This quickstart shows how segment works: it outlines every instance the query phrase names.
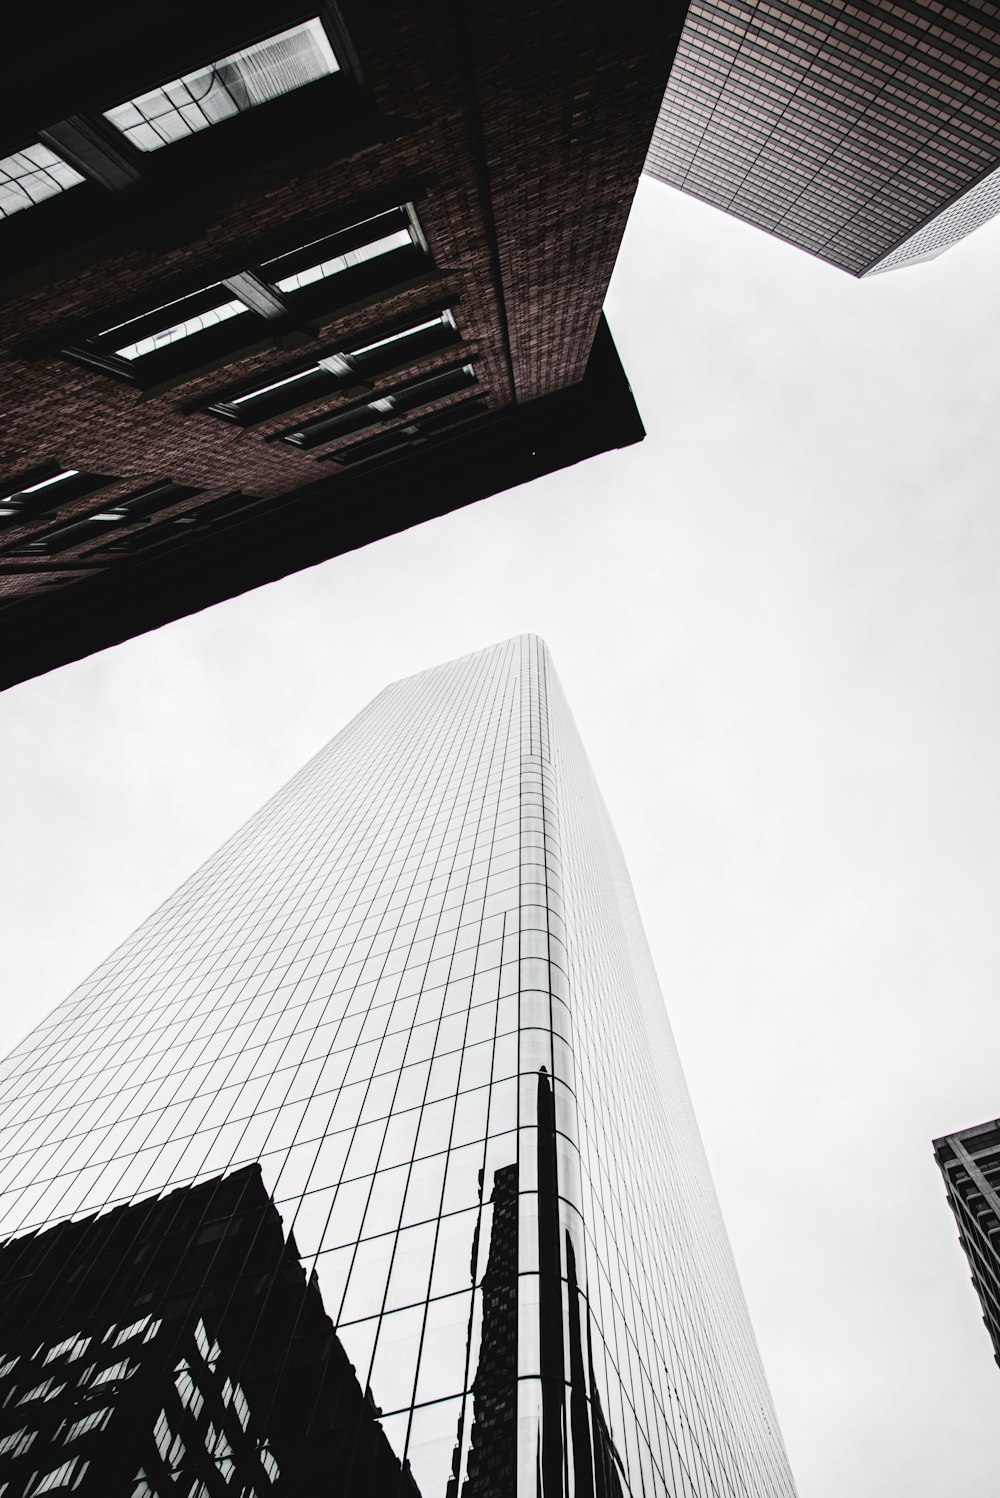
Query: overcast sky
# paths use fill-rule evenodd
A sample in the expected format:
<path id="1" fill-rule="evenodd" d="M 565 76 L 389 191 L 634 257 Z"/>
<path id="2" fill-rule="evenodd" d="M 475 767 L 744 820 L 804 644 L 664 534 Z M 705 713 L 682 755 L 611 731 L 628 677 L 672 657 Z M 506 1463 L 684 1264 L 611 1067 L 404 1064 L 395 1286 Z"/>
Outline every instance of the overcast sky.
<path id="1" fill-rule="evenodd" d="M 3 760 L 3 1050 L 37 1020 L 386 682 L 527 629 L 547 638 L 628 857 L 802 1498 L 996 1498 L 1000 1381 L 930 1149 L 931 1137 L 1000 1114 L 1000 792 L 1000 514 L 996 477 L 1000 223 L 927 265 L 861 283 L 653 182 L 642 184 L 609 299 L 609 318 L 648 429 L 647 440 L 331 562 L 0 695 Z"/>

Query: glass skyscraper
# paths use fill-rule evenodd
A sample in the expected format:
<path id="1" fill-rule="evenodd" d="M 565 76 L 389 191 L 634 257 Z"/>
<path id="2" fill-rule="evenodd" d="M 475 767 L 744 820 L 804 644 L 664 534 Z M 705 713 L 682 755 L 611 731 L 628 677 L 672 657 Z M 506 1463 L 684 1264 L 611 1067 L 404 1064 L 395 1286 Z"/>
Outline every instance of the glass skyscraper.
<path id="1" fill-rule="evenodd" d="M 526 635 L 389 686 L 14 1051 L 0 1078 L 0 1494 L 16 1498 L 57 1490 L 132 1495 L 370 1494 L 430 1498 L 794 1498 L 792 1479 L 623 860 L 544 645 Z"/>

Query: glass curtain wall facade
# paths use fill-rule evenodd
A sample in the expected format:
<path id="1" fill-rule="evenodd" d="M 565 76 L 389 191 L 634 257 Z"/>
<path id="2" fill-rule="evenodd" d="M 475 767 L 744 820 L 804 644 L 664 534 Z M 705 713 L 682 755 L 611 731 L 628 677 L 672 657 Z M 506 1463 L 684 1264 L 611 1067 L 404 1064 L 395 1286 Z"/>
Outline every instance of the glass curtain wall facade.
<path id="1" fill-rule="evenodd" d="M 890 4 L 883 0 L 767 0 L 692 0 L 645 167 L 647 173 L 858 276 L 904 264 L 947 246 L 993 215 L 999 205 L 992 175 L 1000 164 L 1000 5 Z M 937 218 L 952 203 L 955 211 Z"/>
<path id="2" fill-rule="evenodd" d="M 9 1498 L 95 1482 L 102 1466 L 99 1409 L 146 1411 L 151 1433 L 120 1491 L 129 1494 L 311 1494 L 328 1478 L 332 1490 L 441 1498 L 655 1498 L 793 1498 L 794 1487 L 623 860 L 543 643 L 526 635 L 388 687 L 14 1051 L 0 1076 L 0 1371 L 0 1479 Z M 119 1338 L 145 1350 L 119 1359 L 106 1350 Z M 60 1424 L 52 1414 L 59 1398 L 74 1405 Z M 96 1419 L 81 1432 L 81 1402 Z"/>

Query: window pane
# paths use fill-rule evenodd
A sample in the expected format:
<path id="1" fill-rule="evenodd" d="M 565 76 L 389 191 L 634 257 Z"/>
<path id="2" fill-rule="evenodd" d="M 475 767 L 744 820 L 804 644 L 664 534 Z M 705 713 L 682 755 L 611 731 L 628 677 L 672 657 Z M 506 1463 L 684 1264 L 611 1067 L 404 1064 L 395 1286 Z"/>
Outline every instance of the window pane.
<path id="1" fill-rule="evenodd" d="M 287 292 L 294 291 L 395 250 L 407 247 L 413 243 L 408 229 L 400 229 L 388 235 L 320 261 L 293 274 L 280 279 L 276 282 L 278 291 Z"/>
<path id="2" fill-rule="evenodd" d="M 312 19 L 106 111 L 104 116 L 140 150 L 152 151 L 340 70 L 320 20 Z"/>
<path id="3" fill-rule="evenodd" d="M 0 218 L 4 218 L 40 202 L 84 181 L 83 177 L 42 144 L 34 144 L 0 160 Z"/>
<path id="4" fill-rule="evenodd" d="M 231 299 L 196 315 L 182 320 L 158 332 L 117 348 L 114 352 L 123 358 L 132 361 L 248 311 L 244 303 L 237 299 Z"/>

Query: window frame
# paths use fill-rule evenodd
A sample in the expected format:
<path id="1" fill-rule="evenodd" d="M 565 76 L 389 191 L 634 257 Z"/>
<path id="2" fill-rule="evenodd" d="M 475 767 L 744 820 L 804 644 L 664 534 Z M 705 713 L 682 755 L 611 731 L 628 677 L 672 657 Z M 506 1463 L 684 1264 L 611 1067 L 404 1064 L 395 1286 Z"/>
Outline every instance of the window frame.
<path id="1" fill-rule="evenodd" d="M 397 196 L 390 207 L 375 209 L 362 218 L 316 234 L 283 249 L 252 264 L 223 268 L 217 276 L 184 291 L 179 287 L 151 307 L 149 297 L 103 316 L 100 326 L 61 345 L 63 357 L 145 391 L 170 388 L 258 350 L 316 338 L 318 327 L 368 297 L 383 297 L 428 273 L 433 264 L 413 201 Z M 405 229 L 410 244 L 380 253 L 296 290 L 277 291 L 278 270 L 310 252 L 334 259 Z M 193 317 L 215 305 L 236 299 L 244 301 L 248 315 L 237 314 L 130 360 L 120 355 L 120 340 L 128 334 L 129 343 L 172 327 L 180 309 L 187 307 Z M 375 235 L 370 228 L 384 221 Z"/>
<path id="2" fill-rule="evenodd" d="M 449 354 L 467 346 L 454 315 L 457 298 L 451 297 L 446 305 L 436 305 L 383 324 L 333 346 L 321 349 L 307 362 L 300 360 L 258 376 L 252 383 L 244 382 L 195 407 L 243 429 L 255 428 L 306 410 L 331 397 L 373 392 L 373 381 L 384 379 L 440 354 Z M 397 345 L 387 344 L 384 357 L 360 363 L 359 358 L 369 346 L 402 335 Z M 316 378 L 295 388 L 295 382 L 311 375 Z M 436 337 L 431 324 L 439 322 L 442 334 Z M 286 386 L 284 396 L 276 387 Z"/>
<path id="3" fill-rule="evenodd" d="M 5 168 L 18 157 L 23 157 L 30 162 L 29 152 L 42 151 L 52 158 L 52 162 L 31 162 L 35 170 L 24 173 L 23 181 L 41 173 L 55 184 L 52 191 L 45 193 L 42 197 L 32 198 L 25 188 L 21 190 L 27 201 L 6 211 L 2 203 L 2 195 L 7 189 L 7 184 L 14 184 L 23 179 L 9 176 L 0 183 L 0 223 L 4 223 L 22 213 L 63 196 L 75 188 L 85 184 L 86 178 L 46 142 L 40 139 L 30 141 L 8 152 L 0 158 L 0 168 Z M 52 171 L 52 165 L 71 173 L 76 180 L 60 183 Z"/>
<path id="4" fill-rule="evenodd" d="M 152 83 L 101 110 L 101 117 L 116 134 L 142 156 L 155 155 L 162 150 L 246 115 L 318 84 L 327 86 L 338 81 L 347 70 L 336 37 L 332 36 L 328 19 L 319 5 L 315 15 L 285 25 L 262 36 L 243 40 L 238 46 L 221 55 L 215 54 L 205 61 L 158 82 Z M 159 92 L 189 84 L 200 74 L 211 74 L 251 51 L 288 36 L 312 24 L 317 23 L 334 65 L 330 71 L 243 109 L 236 107 L 231 115 L 190 128 L 173 139 L 165 139 L 155 146 L 142 146 L 133 141 L 129 128 L 112 117 L 114 113 L 131 107 L 141 114 L 140 101 L 147 100 Z"/>
<path id="5" fill-rule="evenodd" d="M 241 521 L 246 511 L 257 509 L 264 503 L 259 496 L 247 494 L 241 490 L 228 490 L 214 498 L 204 499 L 180 516 L 155 521 L 150 525 L 123 528 L 87 550 L 87 557 L 127 556 L 152 550 L 163 545 L 179 544 L 213 528 L 222 528 Z"/>
<path id="6" fill-rule="evenodd" d="M 58 464 L 48 464 L 22 475 L 11 488 L 7 483 L 0 488 L 0 515 L 4 523 L 0 533 L 1 539 L 11 525 L 29 524 L 41 516 L 49 514 L 77 500 L 85 498 L 119 481 L 116 477 L 68 468 Z"/>
<path id="7" fill-rule="evenodd" d="M 405 418 L 422 407 L 478 386 L 477 356 L 458 359 L 438 369 L 428 371 L 378 395 L 333 411 L 320 414 L 308 421 L 291 426 L 266 438 L 267 442 L 280 441 L 304 453 L 374 427 Z M 450 376 L 469 375 L 448 388 L 441 388 Z M 376 409 L 381 402 L 390 408 L 383 411 Z M 393 404 L 401 398 L 407 402 L 400 406 Z M 359 418 L 356 425 L 351 423 L 354 417 Z M 320 435 L 324 430 L 330 434 Z"/>
<path id="8" fill-rule="evenodd" d="M 143 528 L 145 521 L 160 514 L 164 510 L 190 502 L 205 492 L 203 488 L 174 482 L 168 479 L 155 482 L 109 500 L 103 505 L 70 515 L 58 522 L 0 548 L 5 555 L 49 557 L 82 547 L 107 545 L 106 537 L 112 537 L 120 527 L 134 531 Z"/>
<path id="9" fill-rule="evenodd" d="M 357 442 L 320 456 L 319 461 L 336 463 L 346 469 L 382 458 L 400 454 L 415 446 L 422 445 L 488 413 L 489 409 L 486 396 L 483 392 L 471 395 L 439 410 L 415 417 L 401 425 L 362 439 Z"/>
<path id="10" fill-rule="evenodd" d="M 374 143 L 385 138 L 386 124 L 367 88 L 359 58 L 335 3 L 319 0 L 310 15 L 285 7 L 285 16 L 263 31 L 238 19 L 207 16 L 202 40 L 179 34 L 160 36 L 135 60 L 134 76 L 145 81 L 124 95 L 114 66 L 90 80 L 94 106 L 80 114 L 70 113 L 28 139 L 11 137 L 0 149 L 10 156 L 30 145 L 42 144 L 84 180 L 0 221 L 4 255 L 0 281 L 31 270 L 50 255 L 53 241 L 67 247 L 148 218 L 152 207 L 160 233 L 185 235 L 188 226 L 176 210 L 177 197 L 207 190 L 252 162 L 260 164 L 305 151 L 320 152 L 326 164 L 358 151 L 361 137 Z M 340 69 L 171 143 L 171 149 L 143 152 L 105 118 L 103 106 L 112 107 L 172 81 L 312 19 L 319 20 Z"/>

